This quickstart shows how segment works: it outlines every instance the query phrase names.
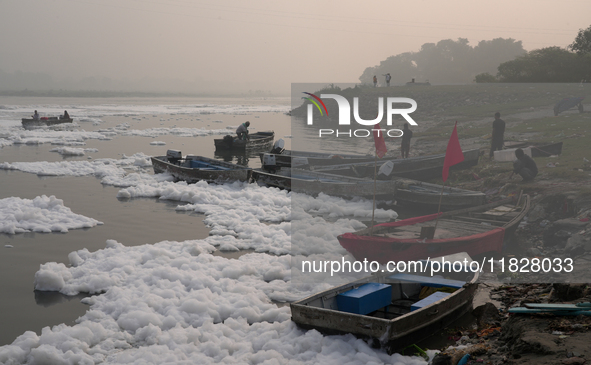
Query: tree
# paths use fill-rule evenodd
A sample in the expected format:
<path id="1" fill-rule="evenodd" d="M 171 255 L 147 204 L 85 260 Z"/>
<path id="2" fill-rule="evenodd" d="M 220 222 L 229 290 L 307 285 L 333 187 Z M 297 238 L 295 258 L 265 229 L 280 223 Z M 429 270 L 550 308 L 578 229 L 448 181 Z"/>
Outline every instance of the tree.
<path id="1" fill-rule="evenodd" d="M 587 55 L 580 57 L 575 54 L 565 49 L 558 47 L 548 47 L 531 51 L 525 55 L 518 57 L 514 60 L 502 63 L 498 68 L 498 72 L 497 77 L 500 82 L 579 82 L 584 79 L 588 80 L 591 73 L 591 64 L 589 61 L 591 55 Z"/>
<path id="2" fill-rule="evenodd" d="M 578 54 L 586 54 L 591 53 L 591 26 L 584 30 L 580 29 L 573 43 L 567 47 Z"/>
<path id="3" fill-rule="evenodd" d="M 496 77 L 487 72 L 486 73 L 482 73 L 475 76 L 474 82 L 479 83 L 492 83 L 497 82 L 497 81 Z"/>
<path id="4" fill-rule="evenodd" d="M 432 83 L 469 83 L 473 81 L 476 75 L 483 73 L 494 74 L 500 63 L 511 60 L 526 53 L 522 46 L 521 41 L 510 39 L 497 38 L 489 41 L 481 41 L 474 47 L 470 46 L 468 39 L 459 38 L 455 40 L 448 39 L 433 43 L 425 43 L 418 52 L 408 52 L 389 57 L 377 66 L 366 68 L 359 80 L 365 84 L 371 84 L 373 75 L 379 76 L 391 72 L 393 85 L 403 84 L 414 78 L 419 82 L 428 80 Z"/>

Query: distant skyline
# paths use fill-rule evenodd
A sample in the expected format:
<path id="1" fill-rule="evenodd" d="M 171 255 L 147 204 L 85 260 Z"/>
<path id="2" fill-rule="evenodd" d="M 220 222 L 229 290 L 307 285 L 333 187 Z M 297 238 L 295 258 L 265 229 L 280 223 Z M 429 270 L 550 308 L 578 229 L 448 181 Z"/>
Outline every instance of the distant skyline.
<path id="1" fill-rule="evenodd" d="M 458 0 L 420 0 L 412 2 L 372 1 L 307 1 L 288 2 L 259 0 L 242 1 L 167 0 L 1 0 L 0 5 L 0 70 L 9 73 L 19 72 L 48 74 L 60 89 L 59 83 L 83 85 L 80 80 L 113 87 L 135 86 L 150 91 L 203 92 L 265 90 L 288 93 L 292 82 L 336 83 L 357 82 L 366 67 L 376 66 L 388 57 L 405 52 L 417 52 L 424 43 L 435 43 L 443 39 L 467 38 L 472 45 L 499 37 L 520 40 L 527 51 L 550 46 L 566 47 L 575 39 L 578 30 L 591 26 L 591 1 L 574 0 L 558 2 L 546 0 L 497 1 L 493 3 Z"/>

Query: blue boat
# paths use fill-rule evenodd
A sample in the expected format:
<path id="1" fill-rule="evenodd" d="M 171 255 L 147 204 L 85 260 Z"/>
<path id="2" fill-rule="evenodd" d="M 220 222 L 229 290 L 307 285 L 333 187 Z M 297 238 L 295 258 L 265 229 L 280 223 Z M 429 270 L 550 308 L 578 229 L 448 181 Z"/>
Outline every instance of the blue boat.
<path id="1" fill-rule="evenodd" d="M 174 177 L 176 181 L 185 181 L 188 183 L 194 183 L 201 181 L 220 183 L 238 181 L 250 181 L 252 169 L 247 167 L 226 162 L 206 157 L 189 155 L 182 157 L 181 152 L 176 150 L 168 150 L 166 156 L 161 156 L 151 157 L 155 174 L 168 172 Z"/>

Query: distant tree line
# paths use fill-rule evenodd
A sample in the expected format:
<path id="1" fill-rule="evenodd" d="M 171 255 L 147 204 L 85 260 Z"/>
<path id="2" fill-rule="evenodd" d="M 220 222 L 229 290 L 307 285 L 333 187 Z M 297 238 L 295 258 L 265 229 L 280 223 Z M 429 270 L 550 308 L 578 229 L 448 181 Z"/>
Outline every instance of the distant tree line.
<path id="1" fill-rule="evenodd" d="M 488 41 L 480 41 L 474 48 L 468 44 L 468 39 L 460 38 L 455 41 L 450 39 L 442 40 L 437 43 L 424 43 L 418 52 L 408 52 L 389 57 L 376 66 L 366 68 L 360 78 L 361 83 L 371 84 L 374 74 L 383 85 L 385 74 L 390 73 L 392 77 L 392 85 L 403 84 L 410 81 L 414 78 L 418 83 L 427 81 L 438 84 L 471 83 L 478 74 L 486 73 L 490 74 L 495 72 L 500 63 L 512 60 L 519 56 L 526 54 L 521 42 L 516 40 L 499 38 Z"/>
<path id="2" fill-rule="evenodd" d="M 591 26 L 585 30 L 581 29 L 572 44 L 565 48 L 555 46 L 533 50 L 517 57 L 513 60 L 501 63 L 498 67 L 496 75 L 487 72 L 476 75 L 474 81 L 478 83 L 499 82 L 591 82 Z"/>

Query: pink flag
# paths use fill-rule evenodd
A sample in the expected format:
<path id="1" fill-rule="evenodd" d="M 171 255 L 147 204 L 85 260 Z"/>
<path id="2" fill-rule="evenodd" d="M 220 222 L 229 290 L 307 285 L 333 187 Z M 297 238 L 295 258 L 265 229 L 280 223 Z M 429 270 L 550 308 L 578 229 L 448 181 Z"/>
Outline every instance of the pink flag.
<path id="1" fill-rule="evenodd" d="M 383 134 L 384 131 L 380 129 L 380 125 L 379 123 L 374 126 L 374 128 L 373 133 L 376 151 L 376 155 L 381 158 L 386 154 L 387 150 L 384 139 Z"/>
<path id="2" fill-rule="evenodd" d="M 464 157 L 459 141 L 457 133 L 457 120 L 447 146 L 442 175 L 444 183 L 447 179 L 449 174 L 449 168 L 454 165 L 464 161 Z"/>

